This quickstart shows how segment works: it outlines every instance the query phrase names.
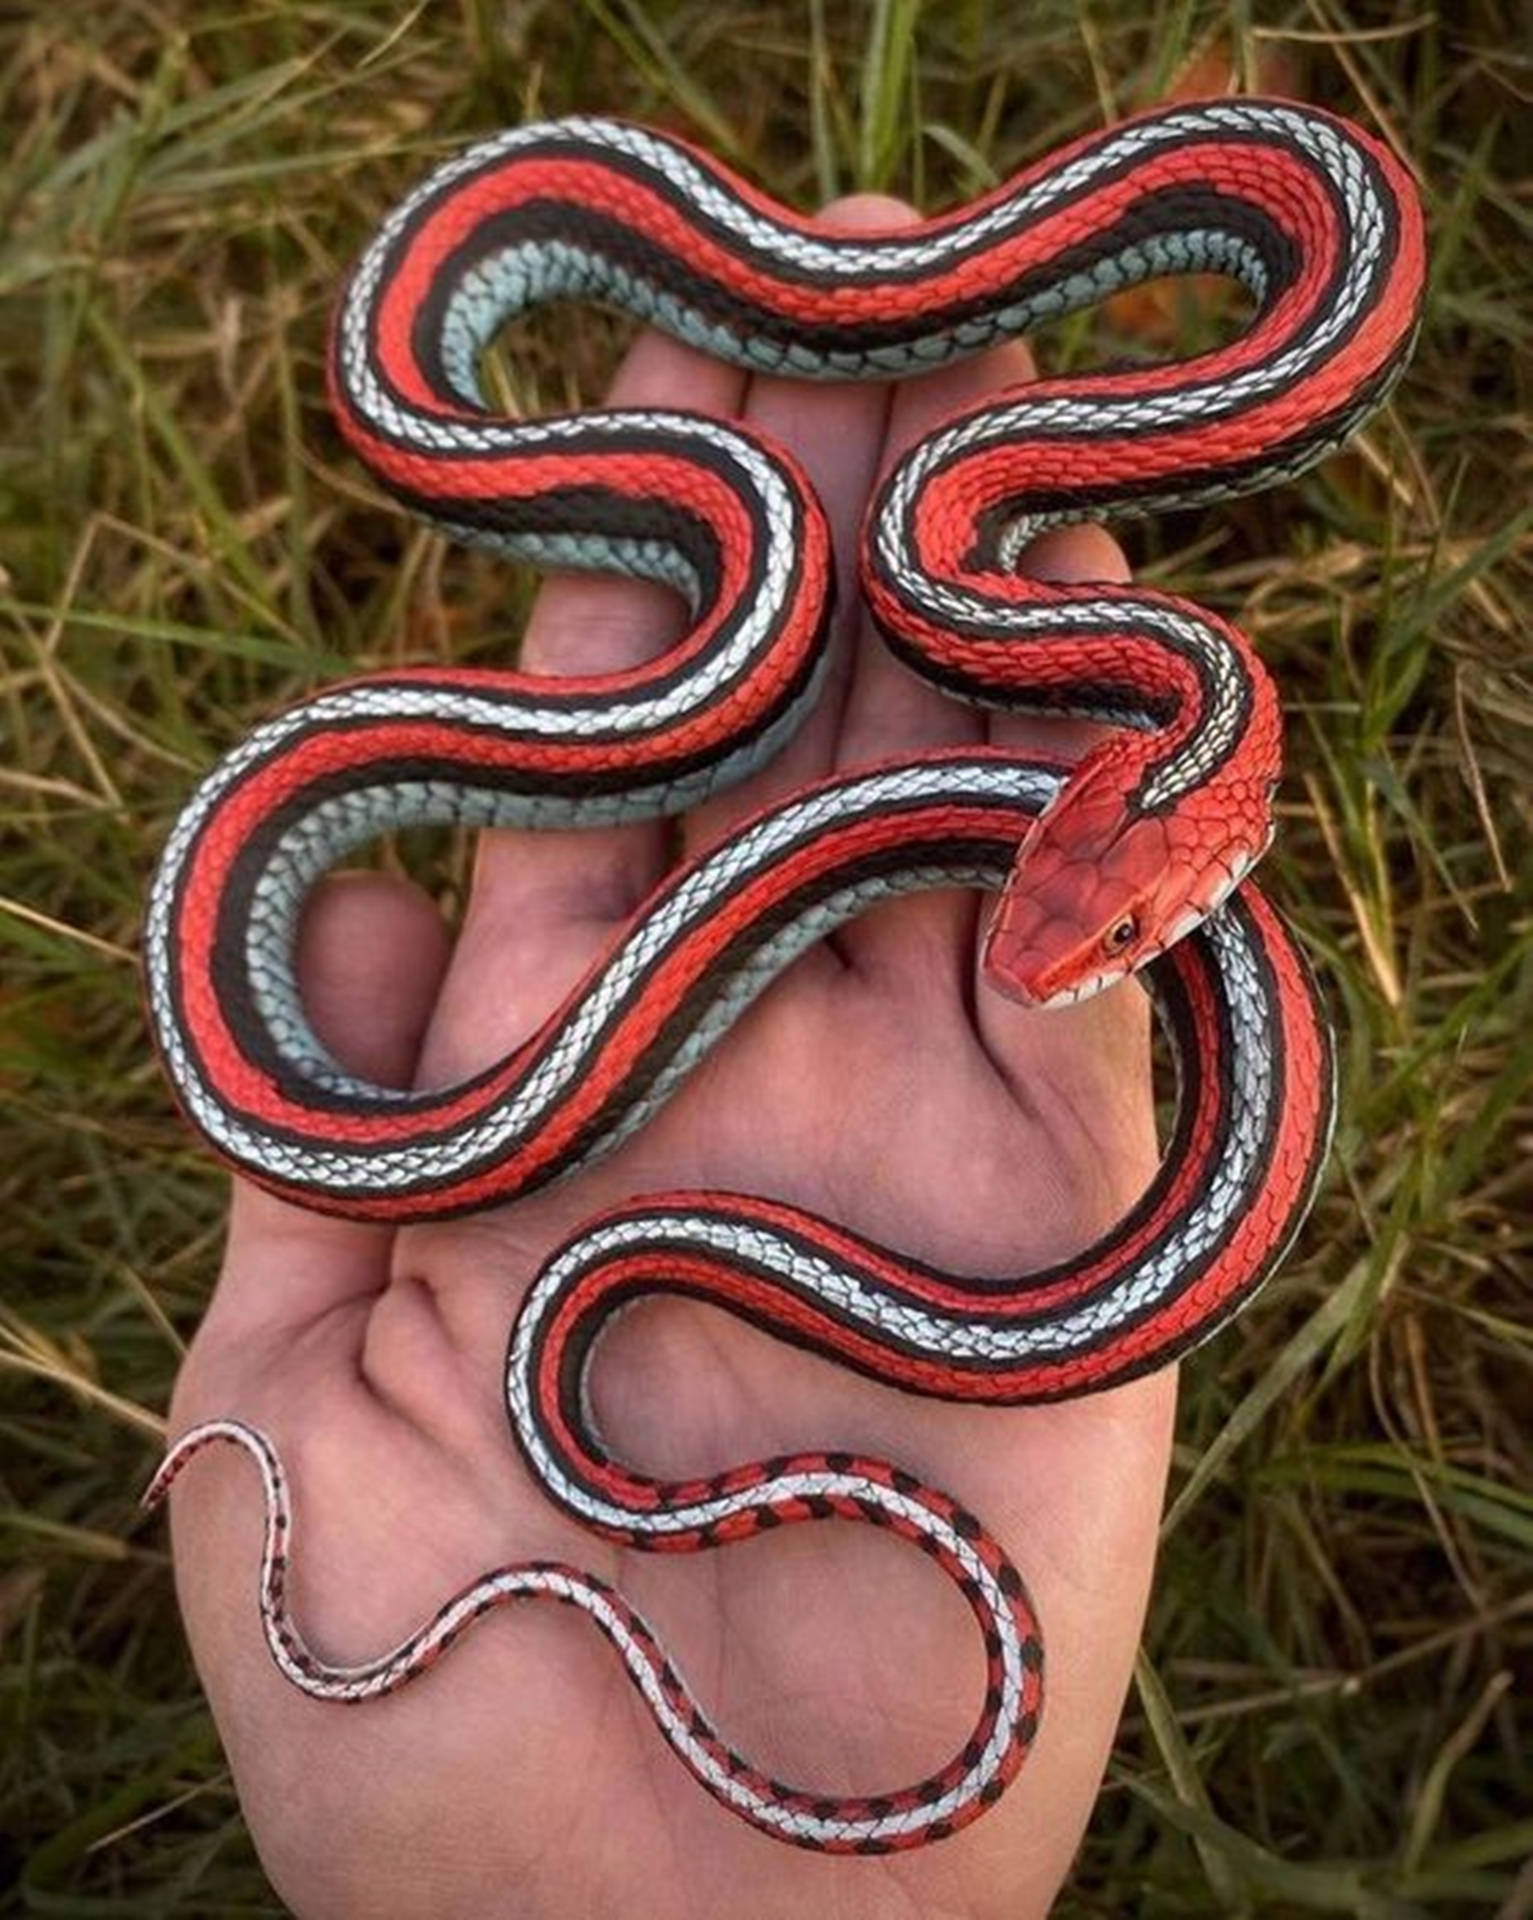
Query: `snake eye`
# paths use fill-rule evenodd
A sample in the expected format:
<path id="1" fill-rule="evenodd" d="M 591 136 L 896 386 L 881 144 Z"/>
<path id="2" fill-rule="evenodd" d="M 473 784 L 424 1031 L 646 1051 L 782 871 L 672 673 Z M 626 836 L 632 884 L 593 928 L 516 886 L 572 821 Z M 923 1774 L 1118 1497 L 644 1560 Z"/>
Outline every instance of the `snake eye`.
<path id="1" fill-rule="evenodd" d="M 1121 953 L 1137 938 L 1139 931 L 1139 922 L 1135 915 L 1127 915 L 1114 924 L 1104 938 L 1103 944 L 1106 951 L 1113 954 Z"/>

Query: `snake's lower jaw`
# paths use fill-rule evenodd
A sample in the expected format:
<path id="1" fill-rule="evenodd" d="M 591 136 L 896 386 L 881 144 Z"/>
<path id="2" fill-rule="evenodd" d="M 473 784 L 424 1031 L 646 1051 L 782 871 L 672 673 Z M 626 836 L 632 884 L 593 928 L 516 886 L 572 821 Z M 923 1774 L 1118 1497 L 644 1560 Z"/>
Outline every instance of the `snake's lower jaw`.
<path id="1" fill-rule="evenodd" d="M 994 963 L 986 952 L 981 958 L 985 982 L 1007 999 L 1032 1010 L 1051 1011 L 1079 1004 L 1128 977 L 1126 971 L 1103 972 L 1067 984 L 1055 985 L 1040 989 L 1019 978 L 1005 965 Z"/>
<path id="2" fill-rule="evenodd" d="M 981 953 L 981 972 L 985 983 L 1004 998 L 1029 1009 L 1035 1009 L 1047 1005 L 1047 1001 L 1040 1001 L 1026 985 L 1015 978 L 1009 969 L 995 963 L 986 944 Z"/>

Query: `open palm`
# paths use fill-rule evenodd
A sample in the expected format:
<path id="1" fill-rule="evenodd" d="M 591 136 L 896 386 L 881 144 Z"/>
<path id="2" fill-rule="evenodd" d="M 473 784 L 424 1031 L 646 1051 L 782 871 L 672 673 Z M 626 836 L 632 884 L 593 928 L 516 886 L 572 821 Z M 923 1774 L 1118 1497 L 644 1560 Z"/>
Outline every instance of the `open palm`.
<path id="1" fill-rule="evenodd" d="M 531 1556 L 566 1559 L 610 1578 L 652 1621 L 725 1736 L 767 1772 L 828 1793 L 893 1789 L 940 1765 L 968 1733 L 982 1691 L 982 1663 L 966 1606 L 924 1557 L 874 1528 L 810 1526 L 686 1559 L 616 1550 L 560 1516 L 530 1481 L 509 1439 L 499 1388 L 505 1338 L 520 1297 L 551 1246 L 607 1202 L 649 1190 L 720 1186 L 789 1199 L 947 1268 L 1019 1273 L 1075 1251 L 1119 1216 L 1147 1182 L 1154 1156 L 1144 997 L 1131 986 L 1066 1013 L 1025 1014 L 976 979 L 977 901 L 943 892 L 875 910 L 797 963 L 641 1135 L 592 1172 L 494 1214 L 395 1231 L 310 1216 L 243 1185 L 236 1193 L 225 1273 L 178 1386 L 174 1426 L 231 1413 L 266 1429 L 287 1460 L 300 1522 L 289 1594 L 313 1644 L 330 1659 L 365 1658 L 392 1644 L 481 1569 Z M 604 1441 L 624 1461 L 664 1476 L 709 1472 L 764 1454 L 831 1445 L 896 1460 L 979 1513 L 1026 1574 L 1049 1655 L 1044 1726 L 1021 1779 L 986 1818 L 946 1844 L 875 1861 L 797 1853 L 732 1819 L 676 1764 L 604 1642 L 566 1609 L 523 1606 L 484 1625 L 423 1684 L 355 1711 L 310 1702 L 268 1663 L 255 1614 L 261 1504 L 247 1463 L 215 1454 L 177 1489 L 174 1543 L 184 1611 L 255 1838 L 277 1888 L 304 1915 L 1021 1915 L 1044 1911 L 1064 1874 L 1100 1779 L 1144 1604 L 1169 1437 L 1171 1375 L 1058 1407 L 1003 1410 L 934 1404 L 896 1394 L 691 1303 L 657 1299 L 627 1314 L 603 1345 L 592 1388 Z M 300 970 L 316 1026 L 347 1064 L 376 1077 L 438 1086 L 483 1066 L 535 1028 L 673 860 L 673 835 L 651 824 L 586 834 L 485 835 L 468 919 L 452 953 L 432 905 L 403 883 L 358 876 L 323 888 L 304 922 Z M 851 561 L 863 502 L 891 455 L 959 403 L 1030 375 L 1019 346 L 897 388 L 805 388 L 743 376 L 649 336 L 629 355 L 612 400 L 745 414 L 799 454 L 832 517 L 841 577 L 838 674 L 805 731 L 766 773 L 683 823 L 685 847 L 704 846 L 760 800 L 832 769 L 980 739 L 1026 747 L 1046 736 L 954 705 L 898 668 L 861 621 Z M 660 591 L 626 582 L 558 580 L 540 598 L 523 661 L 549 673 L 619 668 L 658 652 L 675 635 L 675 609 Z M 1085 528 L 1053 537 L 1028 563 L 1059 578 L 1122 574 L 1112 542 Z M 859 199 L 826 216 L 841 226 L 888 226 L 890 203 Z"/>

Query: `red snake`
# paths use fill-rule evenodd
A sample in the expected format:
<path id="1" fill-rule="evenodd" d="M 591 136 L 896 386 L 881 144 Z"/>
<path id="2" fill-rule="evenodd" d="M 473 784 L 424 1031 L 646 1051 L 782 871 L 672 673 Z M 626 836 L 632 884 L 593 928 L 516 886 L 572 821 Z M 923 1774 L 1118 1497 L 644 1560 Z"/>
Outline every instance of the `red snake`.
<path id="1" fill-rule="evenodd" d="M 582 1394 L 592 1344 L 614 1307 L 654 1289 L 704 1300 L 909 1392 L 1010 1404 L 1094 1391 L 1160 1366 L 1211 1334 L 1271 1272 L 1310 1204 L 1333 1112 L 1330 1043 L 1304 962 L 1269 904 L 1241 879 L 1268 843 L 1281 740 L 1275 690 L 1240 633 L 1189 602 L 1137 587 L 1041 583 L 1013 564 L 1034 533 L 1063 521 L 1212 500 L 1291 477 L 1334 448 L 1383 400 L 1410 354 L 1424 274 L 1421 214 L 1407 173 L 1381 144 L 1314 108 L 1251 100 L 1179 106 L 1088 137 L 957 212 L 877 237 L 825 233 L 668 134 L 581 118 L 510 131 L 445 163 L 390 217 L 352 275 L 331 337 L 331 397 L 351 447 L 402 500 L 453 535 L 544 566 L 593 568 L 665 581 L 689 602 L 686 636 L 641 668 L 571 679 L 435 666 L 376 674 L 322 694 L 259 727 L 202 781 L 168 840 L 145 932 L 149 1000 L 163 1061 L 187 1115 L 236 1169 L 293 1202 L 360 1218 L 416 1221 L 509 1200 L 591 1161 L 636 1129 L 794 955 L 870 902 L 928 886 L 1000 889 L 984 950 L 990 980 L 1027 1003 L 1064 1004 L 1143 967 L 1180 1069 L 1176 1131 L 1151 1190 L 1102 1241 L 1049 1271 L 1003 1282 L 946 1275 L 785 1204 L 735 1193 L 652 1195 L 605 1214 L 549 1258 L 516 1317 L 504 1376 L 512 1433 L 548 1497 L 604 1537 L 638 1549 L 693 1550 L 824 1517 L 868 1522 L 912 1539 L 958 1583 L 980 1624 L 989 1670 L 981 1717 L 958 1754 L 930 1779 L 876 1796 L 822 1797 L 767 1778 L 717 1736 L 642 1619 L 610 1586 L 568 1565 L 518 1564 L 479 1579 L 401 1646 L 364 1666 L 333 1667 L 306 1648 L 284 1602 L 290 1503 L 273 1443 L 233 1419 L 179 1437 L 145 1497 L 153 1504 L 200 1446 L 231 1439 L 260 1463 L 268 1508 L 260 1612 L 278 1666 L 311 1695 L 359 1701 L 419 1674 L 468 1622 L 505 1599 L 543 1595 L 582 1608 L 612 1641 L 668 1741 L 710 1793 L 772 1835 L 826 1851 L 880 1852 L 949 1835 L 997 1799 L 1033 1740 L 1042 1704 L 1042 1648 L 1022 1578 L 976 1518 L 902 1469 L 843 1451 L 808 1451 L 681 1483 L 658 1483 L 606 1455 Z M 1220 271 L 1245 285 L 1253 315 L 1236 339 L 1187 361 L 1041 380 L 961 411 L 903 456 L 868 510 L 860 580 L 878 625 L 902 661 L 962 699 L 1113 723 L 1079 768 L 977 748 L 873 767 L 796 792 L 666 878 L 612 949 L 527 1044 L 458 1086 L 410 1093 L 360 1082 L 328 1054 L 305 1020 L 293 967 L 297 914 L 317 877 L 356 846 L 402 824 L 577 826 L 679 811 L 764 763 L 814 703 L 823 671 L 833 571 L 825 517 L 793 459 L 745 423 L 655 407 L 510 421 L 490 411 L 477 380 L 480 352 L 512 314 L 557 298 L 607 302 L 748 369 L 814 378 L 901 378 L 1026 331 L 1151 276 Z"/>

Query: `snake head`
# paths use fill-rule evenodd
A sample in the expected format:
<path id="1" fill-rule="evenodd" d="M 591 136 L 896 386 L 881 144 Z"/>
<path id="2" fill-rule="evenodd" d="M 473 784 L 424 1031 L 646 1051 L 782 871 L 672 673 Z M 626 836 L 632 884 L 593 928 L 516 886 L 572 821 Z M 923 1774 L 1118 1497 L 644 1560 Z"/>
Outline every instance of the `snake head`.
<path id="1" fill-rule="evenodd" d="M 1130 796 L 1140 780 L 1128 757 L 1108 750 L 1088 758 L 1024 839 L 985 936 L 983 962 L 988 980 L 1008 997 L 1030 1007 L 1069 1005 L 1123 979 L 1180 940 L 1221 903 L 1255 862 L 1271 837 L 1264 791 L 1257 806 L 1219 804 L 1231 797 L 1202 790 L 1199 807 L 1146 812 Z"/>

